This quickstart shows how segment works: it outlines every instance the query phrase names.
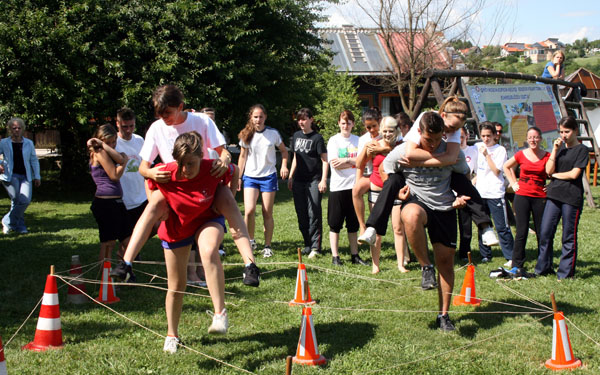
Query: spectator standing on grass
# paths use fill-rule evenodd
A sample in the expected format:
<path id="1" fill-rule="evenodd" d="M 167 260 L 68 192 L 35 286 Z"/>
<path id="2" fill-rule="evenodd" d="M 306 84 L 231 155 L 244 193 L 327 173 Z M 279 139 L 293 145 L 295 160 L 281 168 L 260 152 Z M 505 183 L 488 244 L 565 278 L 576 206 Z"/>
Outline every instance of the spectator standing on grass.
<path id="1" fill-rule="evenodd" d="M 126 155 L 115 151 L 118 136 L 114 127 L 110 124 L 104 124 L 99 127 L 92 138 L 87 143 L 89 150 L 91 175 L 96 185 L 95 196 L 91 206 L 91 210 L 97 222 L 100 240 L 100 260 L 110 259 L 117 239 L 122 247 L 126 247 L 131 234 L 128 230 L 126 208 L 122 199 L 123 191 L 119 181 L 125 170 L 128 159 Z"/>
<path id="2" fill-rule="evenodd" d="M 243 182 L 244 208 L 245 222 L 248 228 L 251 246 L 255 249 L 256 243 L 254 238 L 255 230 L 255 216 L 258 197 L 262 196 L 262 213 L 264 225 L 264 242 L 263 257 L 267 258 L 274 255 L 271 247 L 274 228 L 273 212 L 276 193 L 278 189 L 278 180 L 276 166 L 276 147 L 280 150 L 282 157 L 280 175 L 283 180 L 287 179 L 289 173 L 287 165 L 288 153 L 279 133 L 276 129 L 264 125 L 267 118 L 266 109 L 260 103 L 249 108 L 247 124 L 238 135 L 240 142 L 241 150 L 238 163 Z"/>
<path id="3" fill-rule="evenodd" d="M 346 110 L 340 114 L 338 122 L 340 132 L 329 139 L 327 146 L 327 157 L 331 167 L 330 190 L 328 202 L 328 224 L 330 228 L 329 236 L 333 265 L 342 265 L 339 255 L 339 234 L 345 221 L 347 230 L 352 263 L 356 264 L 367 265 L 360 257 L 358 253 L 357 233 L 359 229 L 359 224 L 352 201 L 352 188 L 355 184 L 356 172 L 356 160 L 358 148 L 359 137 L 351 133 L 355 123 L 355 119 L 352 111 Z"/>
<path id="4" fill-rule="evenodd" d="M 504 172 L 515 193 L 514 203 L 516 223 L 516 233 L 512 257 L 512 268 L 510 272 L 517 277 L 530 277 L 534 276 L 526 271 L 524 267 L 525 257 L 525 247 L 529 230 L 529 223 L 530 213 L 533 217 L 533 221 L 536 234 L 540 233 L 546 198 L 545 188 L 547 177 L 546 164 L 551 154 L 540 148 L 542 137 L 541 130 L 535 126 L 527 130 L 527 138 L 528 148 L 519 151 L 504 164 Z M 518 181 L 515 172 L 518 165 L 520 169 L 520 175 Z M 539 249 L 540 241 L 539 236 L 536 235 Z"/>
<path id="5" fill-rule="evenodd" d="M 505 190 L 503 171 L 503 166 L 507 159 L 506 149 L 502 146 L 496 143 L 496 127 L 490 122 L 487 121 L 480 124 L 480 134 L 482 142 L 475 144 L 480 154 L 478 154 L 476 187 L 488 208 L 499 236 L 500 244 L 503 255 L 506 260 L 505 267 L 512 268 L 512 252 L 514 245 L 514 240 L 508 220 L 507 209 L 504 198 Z M 483 262 L 491 260 L 492 256 L 491 248 L 484 244 L 480 234 L 479 243 L 479 247 Z"/>
<path id="6" fill-rule="evenodd" d="M 556 274 L 559 280 L 573 277 L 575 273 L 578 247 L 577 234 L 578 226 L 583 206 L 583 174 L 589 159 L 589 149 L 578 141 L 578 125 L 574 117 L 563 117 L 559 123 L 560 137 L 554 141 L 551 153 L 546 164 L 546 171 L 551 180 L 547 187 L 547 198 L 540 230 L 538 234 L 540 243 L 538 260 L 534 270 L 537 275 L 555 274 L 553 263 L 553 241 L 559 221 L 562 217 L 562 253 Z"/>
<path id="7" fill-rule="evenodd" d="M 24 213 L 31 201 L 33 188 L 32 181 L 36 188 L 41 185 L 40 168 L 34 145 L 32 141 L 22 136 L 26 128 L 25 123 L 22 119 L 14 117 L 10 119 L 7 124 L 8 132 L 8 137 L 0 140 L 0 154 L 3 158 L 0 162 L 0 180 L 6 190 L 11 201 L 11 206 L 9 211 L 2 219 L 3 234 L 7 234 L 12 231 L 22 234 L 29 233 L 24 218 Z"/>
<path id="8" fill-rule="evenodd" d="M 321 206 L 322 194 L 327 190 L 327 176 L 328 172 L 327 151 L 323 137 L 317 132 L 317 128 L 313 121 L 312 111 L 307 108 L 301 108 L 296 115 L 299 130 L 293 134 L 291 147 L 293 158 L 289 174 L 288 188 L 292 190 L 299 228 L 303 237 L 304 245 L 303 254 L 308 254 L 309 259 L 321 255 L 322 237 L 322 211 Z"/>

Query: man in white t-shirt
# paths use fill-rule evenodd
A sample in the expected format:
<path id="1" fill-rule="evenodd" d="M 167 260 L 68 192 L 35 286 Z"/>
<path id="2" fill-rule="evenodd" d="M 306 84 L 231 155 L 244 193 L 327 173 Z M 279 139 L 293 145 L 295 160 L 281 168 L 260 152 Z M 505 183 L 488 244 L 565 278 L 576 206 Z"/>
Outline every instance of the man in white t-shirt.
<path id="1" fill-rule="evenodd" d="M 139 167 L 141 160 L 139 155 L 145 140 L 140 136 L 134 133 L 136 124 L 136 119 L 134 111 L 127 107 L 123 107 L 117 112 L 116 123 L 118 131 L 116 150 L 127 155 L 128 161 L 125 171 L 120 180 L 123 191 L 123 201 L 127 209 L 127 221 L 129 233 L 132 233 L 136 223 L 147 204 L 147 197 L 145 189 L 144 179 L 139 172 Z"/>

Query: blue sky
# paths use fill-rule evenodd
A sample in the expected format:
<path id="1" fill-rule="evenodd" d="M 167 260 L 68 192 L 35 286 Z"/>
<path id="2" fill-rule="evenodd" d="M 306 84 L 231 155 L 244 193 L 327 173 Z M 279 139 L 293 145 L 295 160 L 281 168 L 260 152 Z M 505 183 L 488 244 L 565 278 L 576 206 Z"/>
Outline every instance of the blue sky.
<path id="1" fill-rule="evenodd" d="M 587 37 L 589 41 L 600 39 L 600 0 L 592 0 L 561 1 L 555 0 L 487 0 L 487 5 L 478 16 L 475 23 L 481 26 L 481 31 L 475 31 L 473 38 L 477 44 L 503 44 L 510 41 L 515 42 L 534 43 L 554 36 L 564 43 L 571 43 L 575 40 Z M 343 23 L 347 23 L 367 27 L 373 27 L 357 5 L 355 0 L 349 0 L 341 5 L 331 5 L 327 7 L 325 13 L 330 16 L 328 26 L 339 26 Z M 495 36 L 488 25 L 497 24 Z M 493 19 L 501 14 L 502 23 L 496 23 Z M 361 0 L 366 2 L 376 0 Z"/>

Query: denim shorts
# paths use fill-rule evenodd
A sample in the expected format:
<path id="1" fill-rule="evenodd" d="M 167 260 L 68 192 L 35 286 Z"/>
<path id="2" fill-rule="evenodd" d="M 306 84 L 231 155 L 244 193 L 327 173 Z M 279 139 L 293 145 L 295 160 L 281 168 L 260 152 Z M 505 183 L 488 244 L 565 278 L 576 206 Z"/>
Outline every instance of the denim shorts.
<path id="1" fill-rule="evenodd" d="M 162 247 L 165 249 L 170 249 L 170 250 L 194 244 L 194 235 L 179 241 L 173 242 L 169 242 L 161 240 Z M 225 234 L 227 231 L 225 224 L 225 220 L 223 216 L 220 216 L 207 220 L 203 225 L 207 223 L 212 222 L 219 224 L 223 227 Z M 193 247 L 197 249 L 194 245 Z"/>

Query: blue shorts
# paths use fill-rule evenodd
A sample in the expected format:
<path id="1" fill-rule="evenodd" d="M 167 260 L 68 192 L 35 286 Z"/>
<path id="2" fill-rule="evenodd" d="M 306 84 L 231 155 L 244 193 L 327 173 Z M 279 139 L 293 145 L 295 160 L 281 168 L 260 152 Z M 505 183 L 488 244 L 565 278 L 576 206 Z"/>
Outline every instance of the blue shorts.
<path id="1" fill-rule="evenodd" d="M 257 189 L 261 192 L 271 192 L 278 191 L 278 185 L 277 172 L 265 177 L 260 177 L 256 178 L 243 175 L 242 178 L 244 188 L 250 188 Z"/>
<path id="2" fill-rule="evenodd" d="M 170 250 L 186 246 L 193 245 L 195 236 L 192 236 L 176 242 L 169 242 L 161 240 L 162 247 L 165 249 L 170 249 Z M 223 216 L 219 216 L 212 219 L 207 220 L 205 223 L 213 222 L 219 224 L 223 227 L 224 233 L 228 233 L 225 224 L 225 220 Z M 193 246 L 196 248 L 197 250 L 197 246 Z"/>

